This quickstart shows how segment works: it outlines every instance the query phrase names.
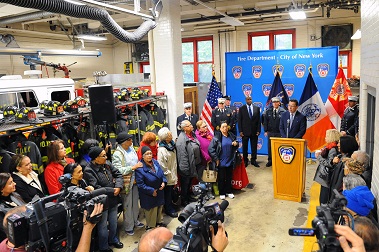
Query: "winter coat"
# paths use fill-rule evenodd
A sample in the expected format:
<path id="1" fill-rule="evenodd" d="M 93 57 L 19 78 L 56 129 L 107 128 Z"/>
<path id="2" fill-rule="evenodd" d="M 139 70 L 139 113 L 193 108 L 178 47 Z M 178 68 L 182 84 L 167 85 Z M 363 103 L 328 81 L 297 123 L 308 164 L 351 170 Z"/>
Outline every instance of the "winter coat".
<path id="1" fill-rule="evenodd" d="M 121 145 L 118 145 L 115 151 L 112 156 L 112 162 L 113 166 L 119 170 L 122 175 L 123 175 L 124 187 L 121 191 L 121 193 L 130 193 L 128 192 L 132 189 L 135 179 L 135 173 L 132 169 L 133 166 L 138 162 L 138 159 L 137 155 L 133 147 L 134 146 L 130 146 L 130 150 L 131 152 L 127 155 L 124 150 Z M 137 162 L 133 162 L 132 157 L 131 159 L 128 155 L 135 156 L 134 160 L 136 160 Z M 130 175 L 131 173 L 130 181 L 129 178 L 125 175 Z"/>
<path id="2" fill-rule="evenodd" d="M 333 169 L 332 159 L 338 154 L 337 148 L 334 147 L 329 150 L 327 158 L 323 158 L 320 154 L 317 158 L 318 162 L 319 160 L 319 164 L 318 166 L 315 174 L 314 181 L 325 187 L 329 188 L 329 185 L 331 172 Z"/>
<path id="3" fill-rule="evenodd" d="M 190 140 L 187 135 L 183 132 L 181 132 L 176 143 L 177 154 L 178 162 L 178 171 L 180 175 L 190 177 L 197 177 L 197 173 L 196 166 L 201 163 L 201 152 L 198 153 L 200 153 L 199 157 L 196 157 L 192 145 L 198 145 L 199 151 L 200 149 L 200 144 L 195 135 L 193 133 L 194 140 Z"/>
<path id="4" fill-rule="evenodd" d="M 172 140 L 173 146 L 172 150 L 168 150 L 168 145 L 166 148 L 166 145 L 162 143 L 159 144 L 158 151 L 158 161 L 162 169 L 167 180 L 167 185 L 174 185 L 176 184 L 178 179 L 177 172 L 177 158 L 176 154 L 175 145 Z"/>
<path id="5" fill-rule="evenodd" d="M 117 168 L 115 168 L 109 161 L 105 164 L 101 165 L 91 162 L 84 170 L 84 178 L 88 184 L 94 187 L 94 189 L 98 189 L 104 187 L 118 188 L 123 189 L 123 180 L 122 175 Z M 113 194 L 108 196 L 109 208 L 113 207 L 118 204 L 118 196 L 114 196 Z"/>
<path id="6" fill-rule="evenodd" d="M 16 174 L 15 171 L 12 175 L 13 180 L 16 184 L 16 190 L 23 200 L 27 203 L 31 202 L 34 197 L 37 196 L 40 198 L 46 197 L 47 193 L 45 186 L 39 181 L 38 176 L 33 170 L 31 176 L 33 177 L 33 181 L 27 178 L 21 174 L 17 172 Z"/>
<path id="7" fill-rule="evenodd" d="M 152 159 L 153 163 L 156 170 L 155 174 L 148 165 L 142 160 L 143 166 L 135 171 L 136 176 L 136 180 L 138 188 L 141 208 L 148 210 L 155 207 L 160 206 L 164 204 L 164 190 L 158 190 L 161 186 L 162 182 L 167 183 L 167 180 L 163 173 L 163 172 L 157 160 Z M 157 190 L 157 196 L 153 196 L 154 190 Z"/>

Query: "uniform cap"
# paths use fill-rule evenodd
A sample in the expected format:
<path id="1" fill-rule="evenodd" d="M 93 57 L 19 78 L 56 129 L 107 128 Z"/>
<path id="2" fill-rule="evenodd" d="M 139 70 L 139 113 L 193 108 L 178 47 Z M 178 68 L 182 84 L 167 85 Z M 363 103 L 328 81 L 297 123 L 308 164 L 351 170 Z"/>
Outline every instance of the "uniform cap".
<path id="1" fill-rule="evenodd" d="M 184 105 L 183 105 L 185 109 L 187 108 L 191 108 L 192 107 L 192 103 L 190 102 L 186 102 L 188 103 L 184 103 Z"/>
<path id="2" fill-rule="evenodd" d="M 278 97 L 274 97 L 270 100 L 273 102 L 280 102 L 280 98 Z"/>
<path id="3" fill-rule="evenodd" d="M 348 101 L 358 102 L 358 97 L 356 96 L 349 96 L 348 99 Z"/>
<path id="4" fill-rule="evenodd" d="M 218 103 L 222 103 L 221 104 L 225 103 L 225 98 L 218 98 Z"/>
<path id="5" fill-rule="evenodd" d="M 224 98 L 225 100 L 229 100 L 230 101 L 231 100 L 231 96 L 227 95 L 226 95 L 221 98 Z"/>

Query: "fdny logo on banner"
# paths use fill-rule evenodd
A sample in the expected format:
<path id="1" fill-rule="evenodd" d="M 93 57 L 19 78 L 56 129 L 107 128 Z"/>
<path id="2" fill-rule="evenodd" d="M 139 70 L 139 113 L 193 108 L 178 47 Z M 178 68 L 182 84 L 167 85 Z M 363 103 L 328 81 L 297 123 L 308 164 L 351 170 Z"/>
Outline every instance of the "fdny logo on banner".
<path id="1" fill-rule="evenodd" d="M 240 66 L 235 66 L 232 68 L 232 72 L 235 79 L 240 79 L 240 78 L 242 74 L 242 67 Z"/>
<path id="2" fill-rule="evenodd" d="M 263 106 L 262 102 L 253 102 L 253 106 L 254 105 L 260 108 L 260 113 L 262 110 Z"/>
<path id="3" fill-rule="evenodd" d="M 268 97 L 271 91 L 272 85 L 273 84 L 263 84 L 262 87 L 263 94 L 267 97 Z"/>
<path id="4" fill-rule="evenodd" d="M 280 157 L 283 163 L 290 164 L 293 160 L 295 156 L 295 148 L 292 146 L 280 146 L 278 150 L 279 152 Z"/>
<path id="5" fill-rule="evenodd" d="M 252 85 L 250 84 L 243 84 L 242 86 L 242 90 L 246 98 L 247 97 L 251 97 L 252 89 Z"/>
<path id="6" fill-rule="evenodd" d="M 306 70 L 306 66 L 303 64 L 296 64 L 294 67 L 294 69 L 295 73 L 298 78 L 302 78 L 304 75 Z"/>
<path id="7" fill-rule="evenodd" d="M 257 145 L 257 150 L 260 150 L 262 148 L 263 144 L 263 139 L 262 138 L 258 138 Z"/>
<path id="8" fill-rule="evenodd" d="M 275 76 L 277 71 L 279 72 L 280 76 L 281 77 L 284 71 L 284 66 L 282 65 L 275 65 L 272 67 L 273 75 Z"/>
<path id="9" fill-rule="evenodd" d="M 314 121 L 318 119 L 316 118 L 319 118 L 321 114 L 321 108 L 316 104 L 307 104 L 301 111 L 301 113 L 306 116 L 308 121 Z"/>
<path id="10" fill-rule="evenodd" d="M 240 107 L 244 105 L 243 104 L 242 102 L 235 102 L 234 101 L 233 106 L 235 106 L 238 113 Z"/>
<path id="11" fill-rule="evenodd" d="M 318 64 L 317 67 L 317 72 L 318 72 L 320 77 L 326 77 L 329 71 L 329 64 L 325 63 L 321 63 L 323 64 Z"/>
<path id="12" fill-rule="evenodd" d="M 256 78 L 260 78 L 262 73 L 262 66 L 253 66 L 252 69 L 252 73 L 255 79 Z"/>
<path id="13" fill-rule="evenodd" d="M 283 86 L 285 90 L 287 93 L 288 97 L 291 97 L 293 95 L 294 89 L 294 84 L 284 84 Z"/>

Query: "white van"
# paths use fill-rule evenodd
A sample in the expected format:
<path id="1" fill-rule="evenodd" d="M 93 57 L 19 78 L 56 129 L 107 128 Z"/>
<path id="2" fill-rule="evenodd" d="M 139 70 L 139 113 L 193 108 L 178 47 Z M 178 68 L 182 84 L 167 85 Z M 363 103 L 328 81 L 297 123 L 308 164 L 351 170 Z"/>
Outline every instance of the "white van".
<path id="1" fill-rule="evenodd" d="M 56 78 L 34 79 L 23 79 L 17 78 L 15 79 L 0 79 L 0 113 L 8 106 L 16 106 L 17 108 L 26 107 L 30 107 L 34 109 L 38 109 L 40 102 L 45 100 L 52 101 L 58 101 L 62 103 L 67 100 L 71 100 L 75 98 L 74 80 L 67 78 Z"/>

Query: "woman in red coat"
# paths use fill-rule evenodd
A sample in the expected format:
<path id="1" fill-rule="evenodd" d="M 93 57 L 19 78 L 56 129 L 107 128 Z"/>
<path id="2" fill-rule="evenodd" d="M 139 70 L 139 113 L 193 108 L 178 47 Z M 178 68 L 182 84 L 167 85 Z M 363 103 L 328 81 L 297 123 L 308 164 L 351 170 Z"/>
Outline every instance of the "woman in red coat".
<path id="1" fill-rule="evenodd" d="M 48 164 L 44 172 L 45 183 L 46 183 L 49 193 L 50 194 L 54 194 L 60 192 L 62 186 L 58 180 L 61 175 L 63 175 L 64 167 L 70 163 L 74 163 L 74 160 L 66 157 L 66 150 L 63 140 L 59 140 L 52 141 L 49 146 L 47 152 L 48 160 Z"/>

